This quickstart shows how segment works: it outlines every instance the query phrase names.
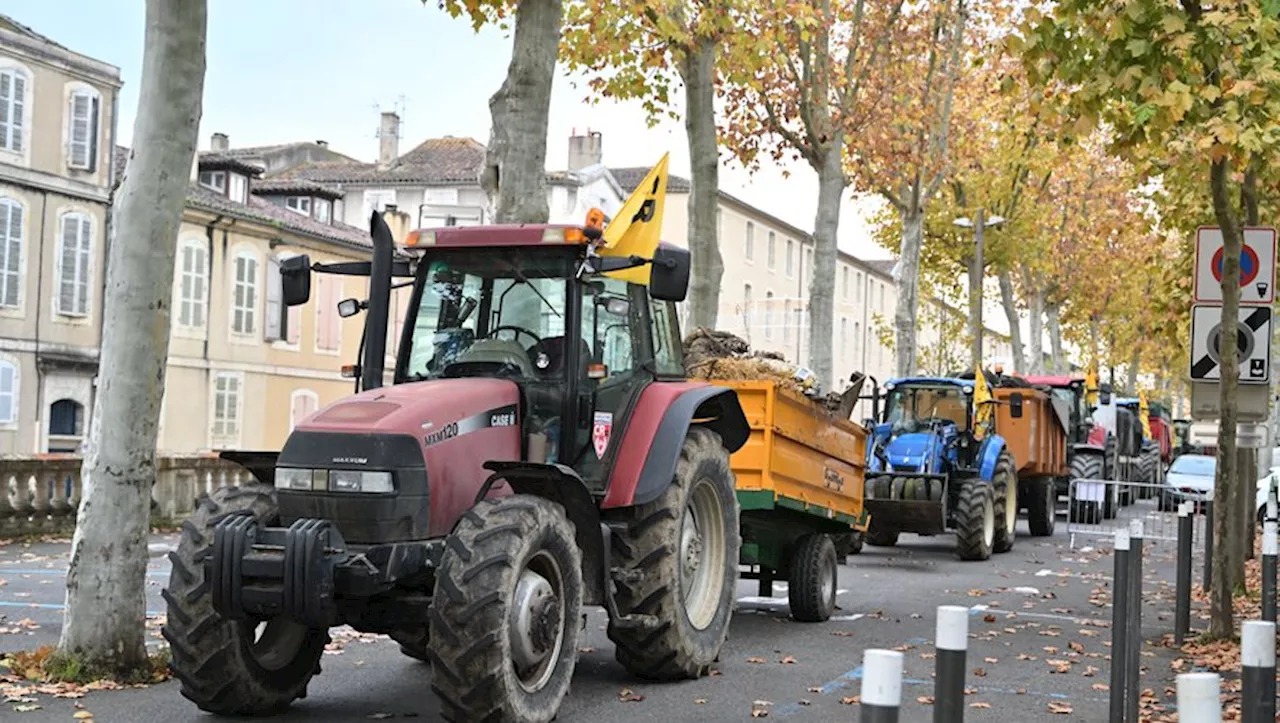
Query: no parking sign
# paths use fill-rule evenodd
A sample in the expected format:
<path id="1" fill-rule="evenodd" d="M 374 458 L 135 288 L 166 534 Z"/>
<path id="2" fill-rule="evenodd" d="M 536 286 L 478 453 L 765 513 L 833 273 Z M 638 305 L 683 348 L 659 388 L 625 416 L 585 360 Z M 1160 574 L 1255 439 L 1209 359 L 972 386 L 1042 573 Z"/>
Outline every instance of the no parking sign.
<path id="1" fill-rule="evenodd" d="M 1273 303 L 1275 295 L 1277 234 L 1275 229 L 1270 227 L 1251 227 L 1244 229 L 1244 244 L 1241 250 L 1240 303 L 1248 305 L 1267 305 Z M 1196 303 L 1219 303 L 1223 300 L 1221 288 L 1223 269 L 1224 244 L 1221 229 L 1214 227 L 1203 227 L 1197 230 L 1193 297 Z"/>

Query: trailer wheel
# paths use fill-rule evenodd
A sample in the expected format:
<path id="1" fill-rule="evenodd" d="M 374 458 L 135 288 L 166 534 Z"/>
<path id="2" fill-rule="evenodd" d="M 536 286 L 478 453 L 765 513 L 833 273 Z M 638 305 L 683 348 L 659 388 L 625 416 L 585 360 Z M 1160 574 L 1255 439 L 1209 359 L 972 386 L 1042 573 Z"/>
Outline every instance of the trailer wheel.
<path id="1" fill-rule="evenodd" d="M 994 469 L 992 482 L 995 499 L 996 530 L 993 551 L 997 553 L 1004 553 L 1012 550 L 1016 540 L 1017 521 L 1019 508 L 1017 497 L 1019 485 L 1011 456 L 1006 450 L 1001 452 Z"/>
<path id="2" fill-rule="evenodd" d="M 982 561 L 990 558 L 994 547 L 997 524 L 993 484 L 979 479 L 969 479 L 961 482 L 955 514 L 957 541 L 957 554 L 961 560 L 972 561 Z"/>
<path id="3" fill-rule="evenodd" d="M 167 604 L 167 621 L 161 632 L 172 648 L 172 670 L 181 683 L 181 693 L 202 710 L 221 715 L 268 715 L 285 711 L 296 698 L 305 697 L 309 680 L 320 671 L 319 662 L 329 638 L 327 629 L 310 629 L 285 617 L 263 621 L 225 619 L 214 610 L 204 564 L 213 542 L 215 525 L 226 516 L 251 513 L 262 524 L 270 524 L 279 517 L 274 488 L 256 483 L 240 487 L 223 487 L 199 501 L 192 516 L 182 524 L 182 534 L 177 550 L 168 554 L 172 566 L 169 584 L 162 594 Z"/>
<path id="4" fill-rule="evenodd" d="M 616 600 L 620 613 L 649 615 L 658 619 L 655 628 L 621 626 L 611 619 L 607 633 L 616 646 L 615 658 L 632 674 L 650 680 L 672 680 L 704 676 L 716 660 L 726 638 L 736 594 L 740 545 L 739 509 L 729 455 L 717 433 L 697 425 L 689 430 L 672 481 L 661 497 L 649 504 L 624 510 L 618 519 L 627 525 L 627 531 L 614 535 L 614 559 L 623 572 L 618 576 Z"/>
<path id="5" fill-rule="evenodd" d="M 893 547 L 897 545 L 899 538 L 899 532 L 890 530 L 880 530 L 876 528 L 874 517 L 865 536 L 865 540 L 866 544 L 877 547 Z"/>
<path id="6" fill-rule="evenodd" d="M 518 494 L 497 500 L 484 500 L 464 514 L 448 540 L 437 576 L 429 623 L 433 689 L 442 701 L 442 715 L 447 721 L 512 720 L 546 723 L 555 717 L 570 683 L 577 659 L 582 597 L 581 556 L 573 528 L 559 505 L 543 498 Z"/>
<path id="7" fill-rule="evenodd" d="M 819 533 L 811 533 L 801 538 L 791 559 L 788 592 L 791 614 L 794 619 L 801 622 L 824 622 L 829 619 L 835 607 L 838 568 L 835 548 L 829 536 Z"/>
<path id="8" fill-rule="evenodd" d="M 854 531 L 852 532 L 833 536 L 833 542 L 836 548 L 838 558 L 843 557 L 860 554 L 864 543 L 864 535 L 862 532 Z"/>
<path id="9" fill-rule="evenodd" d="M 1053 536 L 1056 523 L 1056 481 L 1051 477 L 1039 477 L 1028 481 L 1027 486 L 1027 517 L 1031 535 L 1035 537 Z"/>

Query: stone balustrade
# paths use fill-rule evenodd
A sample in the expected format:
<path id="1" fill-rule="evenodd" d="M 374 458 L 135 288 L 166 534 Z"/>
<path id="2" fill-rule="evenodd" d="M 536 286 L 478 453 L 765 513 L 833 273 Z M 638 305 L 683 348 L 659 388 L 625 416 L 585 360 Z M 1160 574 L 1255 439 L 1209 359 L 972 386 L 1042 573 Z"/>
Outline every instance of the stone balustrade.
<path id="1" fill-rule="evenodd" d="M 70 454 L 46 454 L 26 457 L 0 456 L 0 538 L 36 534 L 70 533 L 74 528 L 75 519 L 83 493 L 81 471 L 82 457 Z M 157 456 L 156 480 L 152 485 L 152 522 L 175 522 L 188 516 L 199 498 L 222 486 L 248 482 L 253 476 L 240 465 L 219 459 L 215 454 Z"/>

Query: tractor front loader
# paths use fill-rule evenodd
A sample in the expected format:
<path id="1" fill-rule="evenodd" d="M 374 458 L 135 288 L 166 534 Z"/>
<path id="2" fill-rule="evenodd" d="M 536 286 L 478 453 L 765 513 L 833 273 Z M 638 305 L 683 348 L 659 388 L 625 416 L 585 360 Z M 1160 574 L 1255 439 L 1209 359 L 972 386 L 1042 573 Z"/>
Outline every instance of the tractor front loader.
<path id="1" fill-rule="evenodd" d="M 184 524 L 167 590 L 168 618 L 164 629 L 183 694 L 206 712 L 236 715 L 276 714 L 304 695 L 335 625 L 390 635 L 410 657 L 429 661 L 433 687 L 446 720 L 545 722 L 555 718 L 576 666 L 584 605 L 604 606 L 618 659 L 632 674 L 656 681 L 705 675 L 725 642 L 739 573 L 739 510 L 729 456 L 748 438 L 749 427 L 733 390 L 685 379 L 675 303 L 686 295 L 689 253 L 663 245 L 648 257 L 611 255 L 598 226 L 535 225 L 452 228 L 414 232 L 399 249 L 378 213 L 371 218 L 372 261 L 312 265 L 305 255 L 282 264 L 282 295 L 290 307 L 308 301 L 312 271 L 369 278 L 369 299 L 343 302 L 344 314 L 367 308 L 357 393 L 320 410 L 298 424 L 279 453 L 227 454 L 251 467 L 259 483 L 216 490 Z M 398 277 L 413 286 L 391 385 L 383 386 L 389 291 Z M 631 269 L 647 270 L 643 284 L 618 274 Z"/>

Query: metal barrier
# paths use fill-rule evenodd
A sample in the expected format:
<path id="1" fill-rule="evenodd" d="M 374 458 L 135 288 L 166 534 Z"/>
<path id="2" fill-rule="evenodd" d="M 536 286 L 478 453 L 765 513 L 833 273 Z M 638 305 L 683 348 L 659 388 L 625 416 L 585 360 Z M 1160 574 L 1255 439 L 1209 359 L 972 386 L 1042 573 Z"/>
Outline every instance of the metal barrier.
<path id="1" fill-rule="evenodd" d="M 1078 536 L 1113 539 L 1117 531 L 1130 529 L 1132 520 L 1142 520 L 1145 540 L 1154 543 L 1176 543 L 1178 536 L 1178 509 L 1181 502 L 1192 501 L 1199 512 L 1203 513 L 1207 499 L 1195 493 L 1176 489 L 1161 483 L 1145 483 L 1121 480 L 1074 479 L 1069 482 L 1067 503 L 1068 527 L 1071 549 L 1075 549 Z M 1203 549 L 1206 515 L 1198 514 L 1193 523 L 1193 545 L 1198 549 Z"/>

